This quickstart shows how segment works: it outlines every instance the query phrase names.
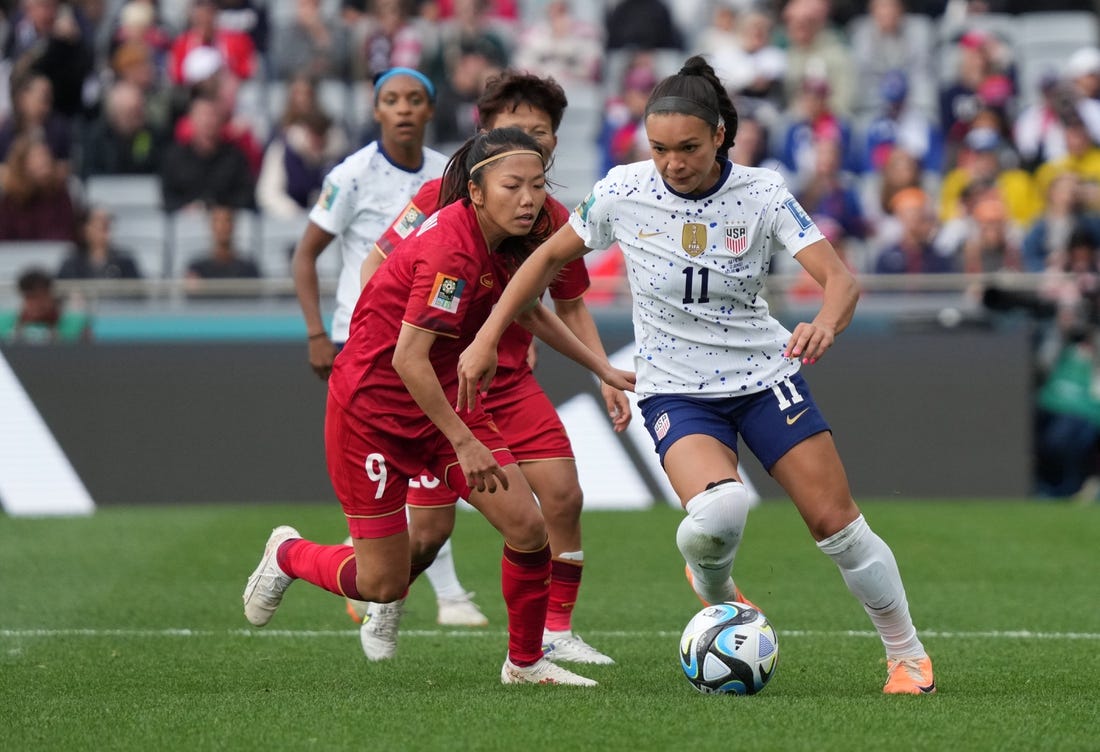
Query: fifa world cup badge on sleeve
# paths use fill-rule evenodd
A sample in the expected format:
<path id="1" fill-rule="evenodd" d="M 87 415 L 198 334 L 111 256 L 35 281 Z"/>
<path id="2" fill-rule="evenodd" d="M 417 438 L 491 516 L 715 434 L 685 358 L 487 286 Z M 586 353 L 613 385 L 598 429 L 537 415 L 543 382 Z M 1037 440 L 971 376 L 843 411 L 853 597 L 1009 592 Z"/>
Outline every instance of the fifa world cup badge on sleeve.
<path id="1" fill-rule="evenodd" d="M 806 230 L 810 228 L 813 223 L 803 208 L 796 199 L 790 198 L 784 204 L 793 217 L 799 225 L 802 230 Z"/>
<path id="2" fill-rule="evenodd" d="M 324 184 L 323 189 L 318 199 L 318 205 L 326 211 L 331 210 L 339 191 L 339 187 L 335 185 L 327 179 Z"/>
<path id="3" fill-rule="evenodd" d="M 465 281 L 442 273 L 437 273 L 436 279 L 429 297 L 429 306 L 434 308 L 453 313 L 458 309 L 462 293 L 465 287 Z"/>
<path id="4" fill-rule="evenodd" d="M 587 221 L 589 212 L 595 201 L 594 193 L 589 193 L 587 197 L 576 207 L 575 211 L 581 218 L 583 220 Z"/>

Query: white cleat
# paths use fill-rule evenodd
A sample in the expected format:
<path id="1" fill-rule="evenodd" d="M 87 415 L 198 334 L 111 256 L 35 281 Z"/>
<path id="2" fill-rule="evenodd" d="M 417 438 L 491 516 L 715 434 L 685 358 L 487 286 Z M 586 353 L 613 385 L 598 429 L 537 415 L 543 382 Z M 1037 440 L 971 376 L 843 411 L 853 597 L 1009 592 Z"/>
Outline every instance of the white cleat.
<path id="1" fill-rule="evenodd" d="M 360 628 L 360 637 L 363 650 L 367 658 L 372 661 L 390 660 L 395 654 L 397 637 L 400 621 L 403 615 L 405 598 L 390 603 L 368 603 L 366 616 Z"/>
<path id="2" fill-rule="evenodd" d="M 580 686 L 597 686 L 597 682 L 574 673 L 553 663 L 545 658 L 541 658 L 538 662 L 530 666 L 520 667 L 512 663 L 510 659 L 506 659 L 503 665 L 501 673 L 501 680 L 503 684 L 546 684 Z"/>
<path id="3" fill-rule="evenodd" d="M 276 554 L 279 547 L 285 541 L 301 537 L 300 533 L 292 527 L 283 525 L 275 528 L 269 537 L 259 564 L 248 579 L 243 595 L 244 611 L 246 617 L 251 624 L 258 627 L 263 627 L 269 622 L 279 605 L 286 590 L 293 580 L 279 567 Z"/>
<path id="4" fill-rule="evenodd" d="M 561 661 L 579 663 L 605 665 L 615 664 L 614 660 L 586 643 L 583 639 L 569 631 L 555 631 L 545 630 L 543 639 L 544 645 L 543 650 L 545 658 L 557 662 Z"/>
<path id="5" fill-rule="evenodd" d="M 449 626 L 461 626 L 480 627 L 488 625 L 489 621 L 472 599 L 475 594 L 471 592 L 465 592 L 462 596 L 455 598 L 438 598 L 438 614 L 437 621 L 440 625 Z"/>

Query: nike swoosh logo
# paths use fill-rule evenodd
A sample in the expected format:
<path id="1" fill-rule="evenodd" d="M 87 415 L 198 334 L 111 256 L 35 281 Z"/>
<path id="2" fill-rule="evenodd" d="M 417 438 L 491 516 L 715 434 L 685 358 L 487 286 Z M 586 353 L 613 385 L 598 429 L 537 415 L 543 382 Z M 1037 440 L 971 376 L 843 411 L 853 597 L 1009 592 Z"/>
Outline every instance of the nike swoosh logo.
<path id="1" fill-rule="evenodd" d="M 936 686 L 934 682 L 931 685 L 925 686 L 917 685 L 917 689 L 922 693 L 928 694 L 935 692 Z"/>
<path id="2" fill-rule="evenodd" d="M 667 233 L 663 231 L 657 232 L 645 232 L 639 230 L 636 236 L 640 239 L 650 238 L 666 234 Z"/>
<path id="3" fill-rule="evenodd" d="M 807 412 L 809 408 L 805 408 L 798 413 L 794 415 L 790 415 L 786 417 L 786 422 L 788 426 L 793 425 Z"/>

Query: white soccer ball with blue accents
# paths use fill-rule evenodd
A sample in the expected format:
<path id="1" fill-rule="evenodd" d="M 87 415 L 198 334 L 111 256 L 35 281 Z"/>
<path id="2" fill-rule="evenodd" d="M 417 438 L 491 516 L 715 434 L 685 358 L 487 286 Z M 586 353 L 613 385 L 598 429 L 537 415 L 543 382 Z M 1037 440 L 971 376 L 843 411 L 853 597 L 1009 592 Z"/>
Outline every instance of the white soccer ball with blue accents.
<path id="1" fill-rule="evenodd" d="M 737 602 L 725 602 L 706 607 L 697 613 L 685 627 L 680 642 L 680 660 L 685 676 L 694 688 L 703 693 L 755 694 L 763 689 L 773 676 L 778 661 L 778 640 L 774 629 L 765 616 L 753 606 Z"/>

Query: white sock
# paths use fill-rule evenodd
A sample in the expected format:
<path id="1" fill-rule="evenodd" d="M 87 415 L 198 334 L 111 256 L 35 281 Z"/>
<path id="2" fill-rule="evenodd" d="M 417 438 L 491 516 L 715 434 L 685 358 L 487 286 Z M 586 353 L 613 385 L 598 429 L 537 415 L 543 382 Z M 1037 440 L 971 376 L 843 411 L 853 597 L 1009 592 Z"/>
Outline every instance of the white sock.
<path id="1" fill-rule="evenodd" d="M 451 539 L 449 537 L 437 554 L 433 563 L 424 572 L 431 584 L 436 594 L 437 599 L 459 599 L 465 597 L 466 592 L 459 581 L 453 559 Z"/>
<path id="2" fill-rule="evenodd" d="M 819 542 L 817 546 L 837 564 L 850 591 L 864 606 L 885 647 L 888 658 L 919 657 L 925 655 L 925 650 L 917 634 L 909 613 L 906 596 L 894 555 L 886 543 L 870 529 L 862 514 L 857 519 L 837 533 Z"/>
<path id="3" fill-rule="evenodd" d="M 744 529 L 751 501 L 745 487 L 737 481 L 726 481 L 705 490 L 688 501 L 685 507 L 687 514 L 677 529 L 677 544 L 693 576 L 695 592 L 708 603 L 717 603 L 735 599 L 735 588 L 731 573 L 733 563 Z"/>

